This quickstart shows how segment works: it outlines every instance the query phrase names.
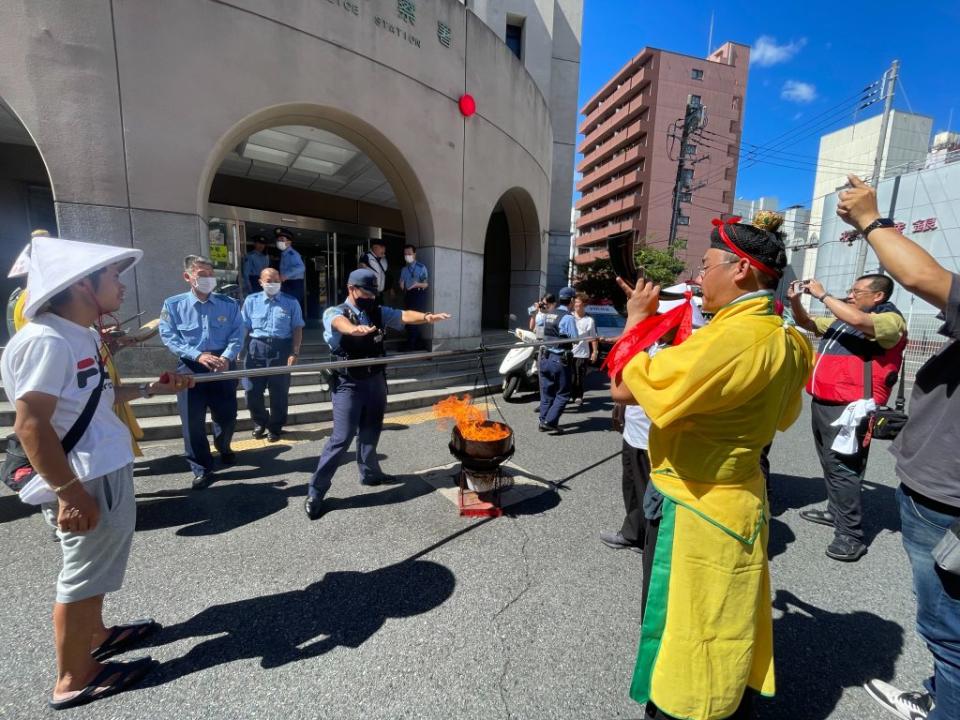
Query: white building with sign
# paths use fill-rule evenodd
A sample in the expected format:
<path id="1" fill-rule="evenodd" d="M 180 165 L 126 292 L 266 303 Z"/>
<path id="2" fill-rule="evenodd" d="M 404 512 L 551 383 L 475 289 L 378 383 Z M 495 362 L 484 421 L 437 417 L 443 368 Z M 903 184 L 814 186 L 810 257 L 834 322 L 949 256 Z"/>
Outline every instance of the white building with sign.
<path id="1" fill-rule="evenodd" d="M 181 258 L 190 252 L 212 255 L 221 279 L 231 281 L 252 237 L 287 228 L 308 263 L 306 311 L 315 326 L 324 307 L 341 301 L 346 276 L 373 237 L 386 240 L 392 280 L 397 280 L 404 243 L 413 243 L 431 273 L 431 307 L 451 312 L 455 320 L 434 327 L 434 342 L 450 346 L 474 341 L 485 327 L 504 327 L 547 287 L 566 282 L 583 0 L 351 0 L 124 0 L 120 2 L 11 0 L 0 4 L 0 261 L 8 266 L 34 227 L 42 226 L 65 237 L 139 247 L 145 251 L 120 316 L 157 317 L 163 298 L 183 290 Z"/>
<path id="2" fill-rule="evenodd" d="M 951 272 L 960 272 L 960 163 L 948 163 L 933 168 L 916 170 L 900 176 L 881 181 L 877 189 L 879 206 L 883 215 L 891 215 L 906 236 L 918 243 Z M 842 296 L 853 283 L 858 245 L 862 242 L 836 214 L 837 192 L 825 198 L 822 232 L 816 266 L 816 276 L 832 294 Z M 907 317 L 929 317 L 937 314 L 936 309 L 898 286 L 892 299 Z M 865 272 L 876 272 L 879 265 L 873 250 L 868 250 Z"/>

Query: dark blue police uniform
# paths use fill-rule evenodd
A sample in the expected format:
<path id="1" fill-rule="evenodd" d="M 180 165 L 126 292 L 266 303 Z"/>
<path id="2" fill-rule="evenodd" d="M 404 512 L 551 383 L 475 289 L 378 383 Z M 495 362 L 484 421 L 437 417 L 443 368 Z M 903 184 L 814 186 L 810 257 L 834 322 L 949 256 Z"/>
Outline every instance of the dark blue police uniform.
<path id="1" fill-rule="evenodd" d="M 264 291 L 247 296 L 244 302 L 242 312 L 243 323 L 248 335 L 247 351 L 244 363 L 245 369 L 286 366 L 288 359 L 294 352 L 292 345 L 294 330 L 305 326 L 300 306 L 295 298 L 281 291 L 272 297 Z M 289 373 L 265 377 L 245 378 L 240 382 L 246 392 L 247 406 L 256 427 L 268 429 L 272 440 L 276 439 L 287 420 L 289 387 L 291 378 Z M 268 388 L 270 396 L 270 410 L 268 415 L 264 401 L 264 393 Z"/>
<path id="2" fill-rule="evenodd" d="M 191 291 L 167 299 L 164 303 L 159 326 L 160 336 L 165 346 L 181 360 L 176 372 L 201 374 L 212 372 L 196 361 L 204 351 L 220 356 L 230 361 L 230 369 L 235 369 L 235 361 L 242 348 L 244 331 L 239 303 L 227 296 L 212 292 L 204 302 Z M 196 478 L 206 477 L 214 466 L 205 427 L 207 409 L 209 408 L 213 424 L 214 445 L 225 462 L 231 458 L 230 444 L 235 428 L 237 413 L 236 381 L 220 381 L 199 384 L 176 395 L 183 428 L 185 454 Z"/>
<path id="3" fill-rule="evenodd" d="M 357 460 L 362 484 L 377 484 L 383 476 L 377 456 L 377 445 L 382 429 L 387 393 L 384 365 L 373 366 L 346 368 L 334 372 L 330 382 L 333 410 L 333 427 L 331 435 L 320 456 L 317 468 L 310 481 L 308 502 L 320 501 L 329 489 L 342 455 L 357 436 Z M 323 317 L 325 342 L 330 346 L 333 359 L 357 359 L 381 357 L 385 355 L 383 339 L 386 327 L 403 330 L 402 311 L 378 305 L 364 311 L 349 301 L 326 310 Z M 363 336 L 342 335 L 333 328 L 333 319 L 344 316 L 354 325 L 371 325 L 377 328 L 376 332 Z M 363 269 L 352 272 L 348 283 L 376 293 L 376 279 L 373 271 Z"/>
<path id="4" fill-rule="evenodd" d="M 539 418 L 541 429 L 557 430 L 559 420 L 570 398 L 573 368 L 571 346 L 561 345 L 552 345 L 541 348 L 538 362 L 541 398 Z M 568 308 L 559 304 L 555 309 L 541 314 L 536 324 L 538 331 L 542 328 L 542 340 L 553 340 L 565 337 L 574 339 L 578 337 L 575 318 Z M 559 294 L 561 300 L 571 300 L 575 293 L 572 288 L 563 288 Z"/>

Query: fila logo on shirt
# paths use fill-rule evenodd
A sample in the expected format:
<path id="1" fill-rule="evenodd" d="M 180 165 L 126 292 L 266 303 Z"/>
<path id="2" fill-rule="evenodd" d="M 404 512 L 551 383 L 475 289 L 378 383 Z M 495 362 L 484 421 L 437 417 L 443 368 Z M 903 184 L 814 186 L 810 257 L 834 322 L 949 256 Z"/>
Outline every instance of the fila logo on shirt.
<path id="1" fill-rule="evenodd" d="M 77 380 L 79 389 L 83 389 L 87 386 L 88 380 L 98 376 L 99 372 L 99 368 L 94 358 L 91 357 L 80 360 L 77 364 Z"/>

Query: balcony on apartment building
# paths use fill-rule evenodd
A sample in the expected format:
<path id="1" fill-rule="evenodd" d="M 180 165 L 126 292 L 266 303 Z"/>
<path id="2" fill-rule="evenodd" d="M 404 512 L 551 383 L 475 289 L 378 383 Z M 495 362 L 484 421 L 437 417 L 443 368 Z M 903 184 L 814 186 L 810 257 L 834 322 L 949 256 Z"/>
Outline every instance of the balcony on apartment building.
<path id="1" fill-rule="evenodd" d="M 586 135 L 580 148 L 589 148 L 608 138 L 616 128 L 622 127 L 639 117 L 650 108 L 649 93 L 642 92 L 635 98 L 620 107 L 606 120 L 600 124 Z"/>
<path id="2" fill-rule="evenodd" d="M 609 223 L 605 226 L 577 236 L 576 245 L 579 248 L 597 245 L 598 246 L 605 241 L 607 237 L 615 233 L 630 230 L 642 230 L 642 220 L 638 217 L 615 223 Z M 578 228 L 581 227 L 578 223 Z"/>
<path id="3" fill-rule="evenodd" d="M 576 186 L 577 192 L 593 192 L 594 186 L 622 171 L 633 170 L 633 166 L 643 162 L 647 150 L 641 144 L 613 157 L 604 163 L 595 167 L 582 177 Z"/>
<path id="4" fill-rule="evenodd" d="M 598 248 L 596 249 L 578 253 L 574 257 L 574 262 L 579 265 L 588 264 L 599 259 L 605 259 L 609 257 L 609 254 L 605 248 Z"/>
<path id="5" fill-rule="evenodd" d="M 591 225 L 609 218 L 624 214 L 626 212 L 633 210 L 639 210 L 642 202 L 640 193 L 629 193 L 626 197 L 609 201 L 582 214 L 578 220 L 578 225 L 584 226 Z"/>
<path id="6" fill-rule="evenodd" d="M 613 179 L 605 184 L 595 188 L 583 195 L 575 204 L 575 208 L 580 211 L 595 204 L 604 199 L 623 191 L 642 184 L 643 168 L 630 171 L 624 175 Z M 642 192 L 642 187 L 638 192 Z"/>
<path id="7" fill-rule="evenodd" d="M 619 138 L 621 145 L 649 131 L 650 114 L 646 96 L 642 96 L 634 100 L 630 107 L 619 113 L 595 132 L 590 134 L 580 145 L 579 151 L 585 155 L 582 164 L 587 162 L 587 158 L 598 158 L 617 148 L 618 143 L 613 142 Z"/>
<path id="8" fill-rule="evenodd" d="M 653 50 L 644 47 L 644 50 L 625 64 L 616 75 L 595 93 L 584 105 L 581 110 L 581 115 L 587 115 L 593 112 L 610 97 L 609 87 L 615 83 L 623 83 L 633 76 L 650 67 L 650 62 L 653 56 Z"/>
<path id="9" fill-rule="evenodd" d="M 581 134 L 586 135 L 594 130 L 597 125 L 606 121 L 609 117 L 612 109 L 631 99 L 642 91 L 651 82 L 647 77 L 647 68 L 644 68 L 624 81 L 612 94 L 600 102 L 598 106 L 587 114 L 578 131 Z"/>
<path id="10" fill-rule="evenodd" d="M 602 142 L 587 154 L 589 147 L 584 144 L 578 150 L 585 155 L 577 167 L 577 171 L 582 173 L 623 147 L 640 138 L 649 132 L 649 115 L 648 113 L 628 126 L 617 130 L 607 139 Z"/>

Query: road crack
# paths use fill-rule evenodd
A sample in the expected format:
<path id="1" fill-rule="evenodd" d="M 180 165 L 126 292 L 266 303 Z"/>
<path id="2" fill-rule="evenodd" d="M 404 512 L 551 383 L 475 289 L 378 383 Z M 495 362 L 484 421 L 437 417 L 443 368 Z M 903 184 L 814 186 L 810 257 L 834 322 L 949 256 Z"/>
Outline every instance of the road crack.
<path id="1" fill-rule="evenodd" d="M 519 591 L 499 609 L 493 617 L 494 624 L 499 625 L 500 618 L 516 604 L 530 589 L 532 585 L 529 559 L 526 552 L 530 538 L 516 518 L 511 518 L 513 525 L 523 537 L 520 549 L 520 556 L 523 568 L 522 585 Z M 507 697 L 507 691 L 505 685 L 510 666 L 510 659 L 505 632 L 498 631 L 498 636 L 500 640 L 503 662 L 498 683 L 498 689 L 506 720 L 510 720 L 513 717 Z"/>

